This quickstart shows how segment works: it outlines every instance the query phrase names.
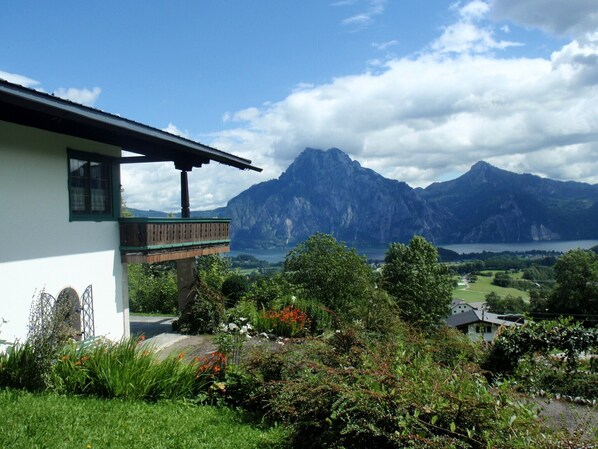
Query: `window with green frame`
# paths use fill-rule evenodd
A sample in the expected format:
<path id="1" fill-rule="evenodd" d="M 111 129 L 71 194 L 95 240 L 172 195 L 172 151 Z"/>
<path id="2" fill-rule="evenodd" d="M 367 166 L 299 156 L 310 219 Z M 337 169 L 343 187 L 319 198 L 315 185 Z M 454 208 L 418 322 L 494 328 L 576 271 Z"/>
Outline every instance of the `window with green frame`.
<path id="1" fill-rule="evenodd" d="M 118 184 L 118 165 L 115 159 L 100 155 L 68 150 L 68 173 L 70 220 L 110 220 L 118 218 L 118 207 L 114 206 L 118 203 L 119 189 Z"/>

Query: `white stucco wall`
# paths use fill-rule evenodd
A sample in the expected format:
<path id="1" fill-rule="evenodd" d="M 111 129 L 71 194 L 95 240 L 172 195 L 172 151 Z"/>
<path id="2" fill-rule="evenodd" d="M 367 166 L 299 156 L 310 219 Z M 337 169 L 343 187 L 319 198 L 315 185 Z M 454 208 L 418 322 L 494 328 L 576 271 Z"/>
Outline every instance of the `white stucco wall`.
<path id="1" fill-rule="evenodd" d="M 126 292 L 126 268 L 120 263 L 118 225 L 117 221 L 91 222 L 69 222 L 68 179 L 67 148 L 113 156 L 121 156 L 119 148 L 0 121 L 0 318 L 7 321 L 0 329 L 0 340 L 25 340 L 32 297 L 42 289 L 56 297 L 64 287 L 73 287 L 80 296 L 89 284 L 93 286 L 96 335 L 104 335 L 112 339 L 119 339 L 128 332 L 128 296 Z"/>
<path id="2" fill-rule="evenodd" d="M 452 313 L 453 315 L 466 312 L 473 309 L 473 308 L 471 305 L 467 304 L 459 304 L 453 307 L 452 308 Z"/>
<path id="3" fill-rule="evenodd" d="M 478 323 L 468 325 L 468 330 L 467 334 L 470 340 L 475 341 L 482 339 L 489 342 L 492 342 L 495 336 L 498 329 L 498 326 L 494 324 L 484 324 L 483 327 L 490 326 L 491 332 L 487 332 L 481 333 L 476 332 L 476 327 L 482 325 Z"/>

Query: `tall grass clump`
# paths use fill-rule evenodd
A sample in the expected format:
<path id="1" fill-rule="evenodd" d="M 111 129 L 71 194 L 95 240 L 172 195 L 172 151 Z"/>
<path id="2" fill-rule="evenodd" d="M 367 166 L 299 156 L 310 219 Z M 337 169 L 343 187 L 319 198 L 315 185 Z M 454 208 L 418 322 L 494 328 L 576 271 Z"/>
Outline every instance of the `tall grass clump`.
<path id="1" fill-rule="evenodd" d="M 154 401 L 164 399 L 194 398 L 207 390 L 219 368 L 208 361 L 196 359 L 191 363 L 185 361 L 182 354 L 161 361 L 157 359 L 152 350 L 143 346 L 139 340 L 125 339 L 118 343 L 99 340 L 87 345 L 69 345 L 59 356 L 53 371 L 53 383 L 58 391 L 67 393 L 91 395 L 108 398 L 137 399 Z"/>
<path id="2" fill-rule="evenodd" d="M 7 387 L 37 391 L 41 390 L 47 386 L 45 373 L 39 371 L 39 359 L 38 355 L 31 344 L 26 343 L 22 344 L 16 343 L 9 346 L 6 351 L 0 354 L 0 388 Z"/>

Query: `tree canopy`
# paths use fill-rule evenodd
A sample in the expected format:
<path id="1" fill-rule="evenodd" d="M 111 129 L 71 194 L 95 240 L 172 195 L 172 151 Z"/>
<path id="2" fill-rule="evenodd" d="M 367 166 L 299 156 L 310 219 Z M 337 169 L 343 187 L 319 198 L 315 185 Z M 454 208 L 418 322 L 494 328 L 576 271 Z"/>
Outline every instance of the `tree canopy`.
<path id="1" fill-rule="evenodd" d="M 530 308 L 528 304 L 523 299 L 520 295 L 516 297 L 510 294 L 503 297 L 495 292 L 490 292 L 485 297 L 486 302 L 489 312 L 493 313 L 502 314 L 511 313 L 515 314 L 528 312 Z"/>
<path id="2" fill-rule="evenodd" d="M 450 305 L 452 297 L 452 282 L 446 267 L 438 262 L 438 255 L 435 247 L 420 236 L 414 236 L 408 244 L 392 243 L 389 247 L 385 257 L 385 264 L 382 269 L 382 287 L 395 298 L 402 319 L 422 328 L 433 327 L 450 314 Z"/>
<path id="3" fill-rule="evenodd" d="M 284 267 L 285 277 L 293 284 L 303 289 L 304 294 L 309 298 L 317 300 L 340 315 L 346 317 L 352 317 L 357 306 L 368 302 L 371 298 L 374 284 L 372 271 L 364 258 L 358 255 L 354 248 L 350 249 L 330 235 L 318 233 L 312 236 L 289 252 L 286 257 Z"/>
<path id="4" fill-rule="evenodd" d="M 546 304 L 549 312 L 565 315 L 571 315 L 581 320 L 588 318 L 598 319 L 598 256 L 595 252 L 580 249 L 576 249 L 568 252 L 558 259 L 554 267 L 556 283 L 550 295 Z"/>

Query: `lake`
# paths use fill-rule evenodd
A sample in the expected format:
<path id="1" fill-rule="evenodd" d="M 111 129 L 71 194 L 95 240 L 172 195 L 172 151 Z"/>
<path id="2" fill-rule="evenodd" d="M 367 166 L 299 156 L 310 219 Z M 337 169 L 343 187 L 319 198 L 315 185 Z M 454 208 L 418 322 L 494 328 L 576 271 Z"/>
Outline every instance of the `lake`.
<path id="1" fill-rule="evenodd" d="M 569 250 L 577 248 L 588 249 L 598 245 L 598 240 L 577 240 L 573 241 L 545 241 L 518 243 L 487 243 L 438 245 L 441 247 L 462 254 L 488 252 L 500 252 L 504 251 L 521 252 L 536 250 L 565 252 Z M 230 256 L 233 257 L 242 254 L 252 255 L 258 259 L 273 263 L 283 261 L 286 255 L 293 247 L 284 248 L 245 250 L 239 251 L 235 250 L 230 252 Z M 357 246 L 356 249 L 359 254 L 363 255 L 372 260 L 383 260 L 388 245 L 379 245 L 375 246 Z"/>

